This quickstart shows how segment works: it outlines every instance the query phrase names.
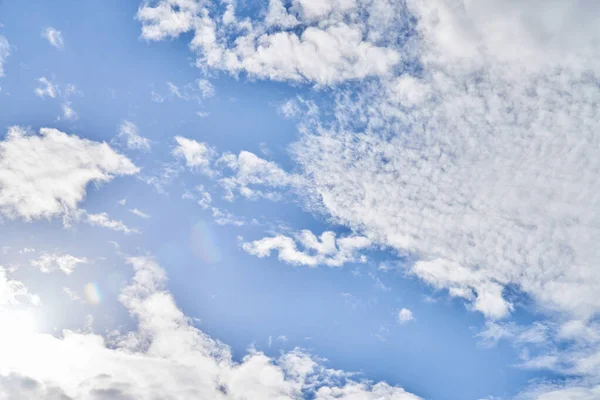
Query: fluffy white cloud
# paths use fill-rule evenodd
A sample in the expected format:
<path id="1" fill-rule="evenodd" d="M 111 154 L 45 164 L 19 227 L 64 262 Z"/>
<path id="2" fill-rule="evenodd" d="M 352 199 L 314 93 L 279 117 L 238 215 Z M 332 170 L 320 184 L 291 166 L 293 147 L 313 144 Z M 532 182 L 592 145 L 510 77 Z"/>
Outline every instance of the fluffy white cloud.
<path id="1" fill-rule="evenodd" d="M 357 254 L 358 251 L 370 247 L 372 242 L 365 237 L 354 235 L 337 238 L 335 232 L 328 231 L 324 232 L 318 237 L 308 230 L 302 230 L 293 238 L 283 235 L 279 235 L 245 243 L 241 246 L 245 251 L 260 258 L 269 256 L 273 250 L 278 251 L 278 256 L 280 260 L 293 265 L 299 265 L 316 266 L 321 264 L 331 266 L 340 266 L 349 262 L 366 262 L 366 256 Z M 298 250 L 296 242 L 298 242 L 305 250 Z"/>
<path id="2" fill-rule="evenodd" d="M 384 20 L 389 19 L 389 8 L 368 7 L 370 1 L 362 1 L 362 10 L 370 15 L 365 21 L 358 11 L 359 6 L 352 1 L 324 2 L 296 1 L 293 6 L 287 11 L 280 1 L 271 1 L 264 21 L 237 20 L 233 3 L 228 3 L 221 15 L 216 15 L 200 2 L 164 0 L 154 4 L 144 3 L 138 11 L 137 17 L 142 23 L 142 36 L 149 40 L 160 40 L 193 31 L 194 35 L 191 45 L 199 54 L 198 65 L 202 68 L 212 68 L 224 70 L 234 74 L 245 72 L 255 77 L 279 80 L 306 81 L 326 85 L 373 76 L 386 76 L 402 58 L 394 48 L 383 46 L 380 39 L 388 27 Z"/>
<path id="3" fill-rule="evenodd" d="M 216 155 L 216 151 L 205 143 L 185 138 L 177 135 L 175 138 L 177 145 L 173 152 L 175 156 L 183 159 L 188 167 L 201 171 L 208 175 L 212 175 L 211 163 Z"/>
<path id="4" fill-rule="evenodd" d="M 165 289 L 166 273 L 151 258 L 135 257 L 128 260 L 135 270 L 134 281 L 121 292 L 120 300 L 137 323 L 137 329 L 127 333 L 116 333 L 108 338 L 89 332 L 65 331 L 58 337 L 46 334 L 36 333 L 33 326 L 21 323 L 3 323 L 2 335 L 13 339 L 0 341 L 0 398 L 22 399 L 29 398 L 122 398 L 149 399 L 153 398 L 268 399 L 301 399 L 308 392 L 319 398 L 419 400 L 399 387 L 352 381 L 345 372 L 325 368 L 319 361 L 298 349 L 284 354 L 276 360 L 252 349 L 240 362 L 233 362 L 229 348 L 195 328 L 177 306 L 172 295 Z M 0 299 L 4 297 L 6 280 L 0 269 Z M 15 315 L 0 314 L 4 319 Z"/>
<path id="5" fill-rule="evenodd" d="M 4 64 L 10 54 L 10 46 L 8 40 L 2 35 L 0 35 L 0 77 L 4 77 Z"/>
<path id="6" fill-rule="evenodd" d="M 119 129 L 117 139 L 125 143 L 128 149 L 136 150 L 149 151 L 151 147 L 151 141 L 147 138 L 144 137 L 139 134 L 138 129 L 136 125 L 130 121 L 125 120 L 119 125 Z"/>
<path id="7" fill-rule="evenodd" d="M 261 191 L 250 186 L 264 186 L 270 188 L 280 188 L 297 186 L 301 184 L 302 180 L 300 176 L 289 174 L 274 163 L 263 159 L 250 152 L 245 151 L 241 151 L 237 156 L 230 153 L 224 153 L 217 162 L 220 166 L 225 167 L 233 171 L 233 175 L 219 179 L 219 183 L 226 191 L 225 199 L 233 200 L 236 193 L 249 199 L 266 198 L 273 200 L 278 200 L 281 195 L 275 191 Z"/>
<path id="8" fill-rule="evenodd" d="M 397 319 L 400 324 L 404 324 L 414 319 L 412 311 L 406 308 L 402 308 L 398 313 Z"/>
<path id="9" fill-rule="evenodd" d="M 60 50 L 64 49 L 64 42 L 62 34 L 60 31 L 52 27 L 49 27 L 42 31 L 42 37 L 46 39 L 52 46 Z"/>
<path id="10" fill-rule="evenodd" d="M 0 142 L 0 213 L 9 219 L 20 218 L 27 220 L 65 216 L 75 213 L 86 192 L 86 186 L 91 182 L 107 182 L 120 175 L 132 175 L 140 170 L 127 158 L 115 152 L 108 144 L 91 141 L 48 128 L 41 128 L 39 135 L 30 132 L 20 127 L 11 127 L 5 139 Z"/>
<path id="11" fill-rule="evenodd" d="M 59 269 L 69 276 L 78 264 L 84 264 L 89 262 L 87 258 L 83 257 L 78 257 L 68 254 L 44 253 L 37 259 L 31 262 L 32 266 L 39 268 L 41 272 L 49 273 L 57 269 Z"/>

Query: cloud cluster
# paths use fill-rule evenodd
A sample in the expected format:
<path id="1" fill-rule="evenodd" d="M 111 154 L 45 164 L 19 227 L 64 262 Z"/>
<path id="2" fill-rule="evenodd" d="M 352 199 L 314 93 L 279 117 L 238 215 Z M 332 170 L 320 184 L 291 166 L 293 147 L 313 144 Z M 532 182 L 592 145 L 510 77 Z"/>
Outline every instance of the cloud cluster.
<path id="1" fill-rule="evenodd" d="M 318 237 L 308 230 L 302 230 L 293 238 L 283 235 L 279 235 L 245 243 L 241 246 L 245 251 L 260 258 L 268 256 L 274 251 L 278 251 L 278 258 L 282 261 L 294 265 L 316 266 L 321 264 L 334 267 L 338 267 L 350 262 L 366 262 L 366 256 L 357 254 L 358 252 L 371 246 L 371 241 L 365 237 L 353 235 L 337 238 L 335 232 L 329 231 L 324 232 Z M 298 250 L 297 242 L 302 246 L 303 250 Z"/>
<path id="2" fill-rule="evenodd" d="M 302 169 L 303 186 L 315 209 L 373 241 L 416 259 L 408 270 L 433 286 L 467 300 L 471 306 L 493 320 L 508 316 L 514 307 L 504 290 L 514 286 L 533 298 L 543 311 L 581 322 L 585 331 L 596 329 L 590 319 L 600 311 L 600 253 L 596 244 L 600 239 L 600 181 L 598 91 L 600 49 L 598 5 L 587 2 L 534 1 L 526 2 L 491 0 L 479 3 L 460 0 L 408 1 L 396 4 L 386 1 L 270 1 L 263 20 L 238 19 L 233 3 L 226 3 L 222 16 L 196 2 L 165 0 L 154 6 L 143 5 L 138 12 L 144 38 L 154 41 L 193 31 L 192 48 L 199 53 L 198 65 L 264 78 L 330 85 L 349 80 L 378 77 L 367 84 L 335 91 L 335 119 L 318 121 L 313 115 L 303 127 L 301 140 L 294 146 L 294 154 Z M 283 260 L 313 260 L 297 248 L 293 238 L 279 236 L 258 241 L 250 249 L 260 255 L 277 248 Z M 582 352 L 543 356 L 583 360 L 594 366 L 595 346 Z M 396 35 L 387 30 L 386 20 L 397 27 Z M 308 55 L 320 61 L 306 64 Z M 405 69 L 392 68 L 402 60 Z"/>
<path id="3" fill-rule="evenodd" d="M 375 85 L 366 85 L 357 93 L 337 92 L 335 124 L 312 124 L 294 150 L 320 204 L 334 219 L 383 244 L 414 255 L 419 261 L 411 270 L 436 287 L 449 289 L 451 294 L 472 300 L 474 308 L 493 318 L 505 317 L 513 307 L 503 296 L 505 286 L 514 285 L 534 297 L 545 310 L 560 310 L 585 319 L 599 310 L 600 275 L 595 272 L 600 259 L 594 243 L 600 238 L 598 179 L 598 100 L 595 63 L 571 64 L 566 59 L 587 60 L 588 54 L 600 54 L 594 41 L 583 40 L 565 52 L 569 57 L 543 58 L 544 63 L 529 63 L 530 57 L 514 60 L 488 36 L 495 32 L 472 14 L 477 6 L 450 7 L 450 1 L 408 2 L 409 8 L 418 18 L 417 26 L 422 36 L 419 58 L 424 71 L 418 75 L 404 73 Z M 546 42 L 539 42 L 534 49 L 546 51 Z M 491 2 L 494 9 L 503 7 L 497 2 Z M 470 46 L 477 50 L 464 54 Z M 463 31 L 474 24 L 472 31 Z"/>
<path id="4" fill-rule="evenodd" d="M 78 264 L 84 264 L 89 262 L 87 258 L 83 257 L 78 257 L 68 254 L 44 253 L 37 259 L 32 261 L 31 265 L 40 269 L 40 272 L 49 273 L 55 270 L 59 269 L 67 275 L 70 275 Z"/>
<path id="5" fill-rule="evenodd" d="M 139 170 L 128 158 L 115 152 L 108 144 L 95 142 L 64 133 L 55 129 L 41 128 L 38 135 L 19 127 L 11 127 L 4 140 L 0 141 L 0 214 L 8 219 L 21 218 L 28 221 L 33 219 L 48 218 L 59 216 L 68 217 L 77 213 L 78 205 L 84 198 L 87 185 L 92 182 L 99 183 L 108 182 L 116 176 L 131 175 L 136 174 Z"/>
<path id="6" fill-rule="evenodd" d="M 160 40 L 181 35 L 187 32 L 193 32 L 191 45 L 198 55 L 198 67 L 223 70 L 233 74 L 243 72 L 255 77 L 267 79 L 301 81 L 323 85 L 331 85 L 346 81 L 390 74 L 401 59 L 399 52 L 392 47 L 384 45 L 395 39 L 390 34 L 402 35 L 402 28 L 396 25 L 395 30 L 391 28 L 394 23 L 403 22 L 394 11 L 400 8 L 402 2 L 391 0 L 376 2 L 369 0 L 331 1 L 316 1 L 294 0 L 288 8 L 279 0 L 271 0 L 262 20 L 238 19 L 234 2 L 223 1 L 221 6 L 183 0 L 162 0 L 155 3 L 143 3 L 136 17 L 142 22 L 142 37 L 148 40 Z"/>
<path id="7" fill-rule="evenodd" d="M 241 151 L 238 155 L 226 152 L 219 156 L 216 150 L 208 144 L 179 136 L 175 136 L 177 144 L 172 154 L 184 161 L 185 165 L 193 171 L 198 171 L 211 178 L 216 179 L 218 183 L 225 191 L 224 198 L 229 201 L 233 201 L 238 195 L 248 199 L 255 200 L 261 198 L 277 201 L 282 197 L 281 189 L 297 188 L 303 184 L 303 177 L 286 172 L 273 162 L 264 159 L 248 151 Z M 211 196 L 203 200 L 202 207 L 206 209 L 211 200 Z M 203 188 L 202 191 L 210 196 Z"/>
<path id="8" fill-rule="evenodd" d="M 34 398 L 78 399 L 97 398 L 150 399 L 154 398 L 267 399 L 298 399 L 310 396 L 316 399 L 366 399 L 419 400 L 415 396 L 398 387 L 393 387 L 383 383 L 373 384 L 350 379 L 350 374 L 324 367 L 321 361 L 297 349 L 273 359 L 254 349 L 239 362 L 233 362 L 228 346 L 212 339 L 194 326 L 176 305 L 172 295 L 165 288 L 166 275 L 164 270 L 151 259 L 144 257 L 128 258 L 135 271 L 133 281 L 121 293 L 120 300 L 137 324 L 137 329 L 127 333 L 116 333 L 109 337 L 78 331 L 63 331 L 60 337 L 35 332 L 31 327 L 3 319 L 3 335 L 12 335 L 13 340 L 0 340 L 0 398 L 21 399 Z M 7 277 L 0 268 L 0 308 L 5 311 L 9 303 L 3 299 L 14 297 L 14 290 L 7 286 Z M 0 312 L 0 318 L 10 316 Z"/>

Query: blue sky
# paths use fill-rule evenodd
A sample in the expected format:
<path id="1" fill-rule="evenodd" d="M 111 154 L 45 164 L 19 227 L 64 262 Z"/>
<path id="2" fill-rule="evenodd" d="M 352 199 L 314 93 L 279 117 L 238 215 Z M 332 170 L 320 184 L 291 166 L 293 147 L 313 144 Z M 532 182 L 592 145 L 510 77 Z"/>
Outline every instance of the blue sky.
<path id="1" fill-rule="evenodd" d="M 0 10 L 0 331 L 0 398 L 159 398 L 472 399 L 600 399 L 600 328 L 597 323 L 600 255 L 595 245 L 600 238 L 598 77 L 595 5 L 579 3 L 559 18 L 560 1 L 540 13 L 541 1 L 518 3 L 489 0 L 485 9 L 463 1 L 330 0 L 236 1 L 165 0 L 146 2 L 109 0 L 102 2 L 2 2 Z"/>

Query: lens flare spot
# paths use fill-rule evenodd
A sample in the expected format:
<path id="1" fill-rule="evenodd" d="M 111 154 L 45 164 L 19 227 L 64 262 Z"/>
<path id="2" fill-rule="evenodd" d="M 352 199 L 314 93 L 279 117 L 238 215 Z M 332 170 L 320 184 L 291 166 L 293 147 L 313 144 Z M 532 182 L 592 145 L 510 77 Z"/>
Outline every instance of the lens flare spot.
<path id="1" fill-rule="evenodd" d="M 101 303 L 102 299 L 102 296 L 99 288 L 97 284 L 93 282 L 89 282 L 91 283 L 87 283 L 84 287 L 84 295 L 88 303 L 96 305 Z"/>

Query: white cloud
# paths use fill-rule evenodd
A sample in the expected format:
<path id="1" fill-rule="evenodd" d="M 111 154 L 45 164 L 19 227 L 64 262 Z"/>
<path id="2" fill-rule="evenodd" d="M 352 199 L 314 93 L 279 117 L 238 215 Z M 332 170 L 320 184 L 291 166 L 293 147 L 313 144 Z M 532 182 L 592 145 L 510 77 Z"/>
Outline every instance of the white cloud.
<path id="1" fill-rule="evenodd" d="M 54 47 L 60 50 L 64 49 L 64 42 L 62 34 L 60 31 L 52 27 L 49 27 L 42 31 L 42 37 L 48 40 L 49 43 Z"/>
<path id="2" fill-rule="evenodd" d="M 228 225 L 241 226 L 245 225 L 245 220 L 233 214 L 227 210 L 221 208 L 213 207 L 211 209 L 214 220 L 218 225 Z"/>
<path id="3" fill-rule="evenodd" d="M 56 98 L 58 91 L 58 87 L 46 78 L 46 77 L 42 77 L 37 80 L 43 86 L 35 89 L 36 95 L 42 98 L 47 96 L 51 98 Z"/>
<path id="4" fill-rule="evenodd" d="M 196 192 L 197 192 L 199 197 L 197 202 L 203 209 L 207 209 L 211 205 L 212 201 L 212 197 L 209 192 L 205 190 L 203 185 L 198 185 L 196 188 Z"/>
<path id="5" fill-rule="evenodd" d="M 203 98 L 206 98 L 213 97 L 215 93 L 215 91 L 214 87 L 208 80 L 204 79 L 197 79 L 196 83 L 201 94 Z"/>
<path id="6" fill-rule="evenodd" d="M 316 400 L 333 400 L 335 399 L 348 400 L 419 400 L 419 397 L 405 391 L 404 389 L 388 385 L 384 382 L 374 384 L 354 382 L 350 382 L 341 387 L 323 387 L 318 390 L 315 397 Z"/>
<path id="7" fill-rule="evenodd" d="M 57 120 L 63 119 L 68 120 L 78 120 L 78 113 L 72 108 L 72 102 L 68 99 L 73 95 L 81 95 L 81 93 L 74 84 L 64 84 L 62 90 L 60 85 L 54 83 L 45 77 L 37 78 L 37 80 L 42 86 L 35 89 L 36 95 L 41 98 L 63 99 L 63 100 L 60 106 L 62 111 L 62 116 L 57 117 Z"/>
<path id="8" fill-rule="evenodd" d="M 85 213 L 85 222 L 91 225 L 96 226 L 107 228 L 113 230 L 122 232 L 126 234 L 136 233 L 140 233 L 139 229 L 134 228 L 130 228 L 125 224 L 121 221 L 113 220 L 109 217 L 107 213 L 101 213 L 95 214 Z"/>
<path id="9" fill-rule="evenodd" d="M 0 312 L 5 311 L 6 306 L 14 305 L 24 303 L 29 303 L 35 305 L 39 304 L 40 300 L 38 296 L 33 294 L 30 294 L 27 287 L 22 282 L 10 279 L 8 272 L 4 267 L 0 266 Z"/>
<path id="10" fill-rule="evenodd" d="M 335 1 L 271 0 L 263 20 L 237 20 L 233 5 L 221 13 L 208 13 L 199 2 L 163 1 L 139 8 L 143 37 L 156 41 L 192 31 L 198 67 L 248 73 L 251 77 L 309 82 L 324 85 L 369 77 L 380 78 L 350 89 L 335 91 L 335 117 L 316 121 L 314 115 L 302 126 L 302 137 L 293 150 L 301 168 L 297 172 L 310 203 L 331 220 L 415 260 L 408 270 L 434 287 L 466 300 L 470 306 L 493 320 L 508 316 L 514 307 L 505 294 L 507 286 L 525 292 L 549 316 L 586 322 L 600 311 L 600 283 L 598 242 L 600 238 L 600 193 L 598 146 L 598 76 L 600 72 L 599 5 L 586 2 L 491 0 L 484 2 L 445 0 L 394 2 Z M 529 364 L 600 376 L 598 345 L 590 339 L 598 328 L 587 322 L 564 329 L 587 343 L 583 350 L 547 352 L 528 360 Z M 297 261 L 307 257 L 290 237 L 280 236 L 267 240 L 263 253 L 275 248 Z M 233 176 L 222 181 L 247 198 L 255 196 L 253 190 Z M 408 20 L 415 17 L 416 35 L 404 40 Z M 282 113 L 301 115 L 291 102 Z M 400 60 L 408 67 L 401 73 L 393 68 Z M 363 67 L 364 55 L 369 54 L 369 67 Z M 237 156 L 229 155 L 227 159 L 237 163 Z M 594 393 L 592 389 L 566 389 Z M 409 72 L 418 64 L 418 74 Z"/>
<path id="11" fill-rule="evenodd" d="M 129 149 L 135 150 L 150 151 L 151 145 L 151 141 L 147 138 L 144 137 L 139 134 L 137 126 L 133 123 L 129 121 L 125 120 L 119 125 L 119 129 L 117 139 L 124 142 Z"/>
<path id="12" fill-rule="evenodd" d="M 3 323 L 2 335 L 19 340 L 0 340 L 0 369 L 4 372 L 0 383 L 0 398 L 96 398 L 101 397 L 147 399 L 155 398 L 266 399 L 298 399 L 309 393 L 320 399 L 376 399 L 419 400 L 416 396 L 383 383 L 373 384 L 351 380 L 348 374 L 341 371 L 325 368 L 320 361 L 297 349 L 273 359 L 253 349 L 239 362 L 234 362 L 229 348 L 196 328 L 177 306 L 173 297 L 165 288 L 166 274 L 151 258 L 135 257 L 128 260 L 135 270 L 134 281 L 121 292 L 120 300 L 137 323 L 136 331 L 104 337 L 87 331 L 64 331 L 58 336 L 36 333 L 23 324 Z M 6 291 L 5 280 L 0 279 L 0 300 Z M 3 313 L 0 318 L 9 318 L 11 314 Z M 160 376 L 160 385 L 155 384 Z"/>
<path id="13" fill-rule="evenodd" d="M 175 156 L 183 159 L 188 167 L 202 172 L 208 175 L 214 174 L 210 167 L 211 161 L 216 157 L 216 151 L 205 143 L 185 138 L 177 135 L 175 138 L 177 145 L 173 152 Z"/>
<path id="14" fill-rule="evenodd" d="M 32 261 L 31 265 L 40 269 L 40 272 L 49 273 L 57 269 L 63 271 L 66 275 L 70 275 L 78 264 L 84 264 L 89 262 L 87 258 L 83 257 L 78 257 L 67 254 L 44 253 L 37 259 Z"/>
<path id="15" fill-rule="evenodd" d="M 5 139 L 0 142 L 0 214 L 10 219 L 21 218 L 28 220 L 70 215 L 76 213 L 78 205 L 85 197 L 86 187 L 90 182 L 108 182 L 116 176 L 136 174 L 139 170 L 129 159 L 115 152 L 109 145 L 84 139 L 49 128 L 41 128 L 39 136 L 19 127 L 10 127 Z"/>
<path id="16" fill-rule="evenodd" d="M 71 104 L 70 102 L 66 102 L 61 105 L 61 106 L 63 113 L 63 118 L 69 120 L 75 120 L 78 118 L 78 114 L 72 109 Z"/>
<path id="17" fill-rule="evenodd" d="M 323 85 L 334 84 L 348 80 L 387 75 L 400 60 L 400 55 L 396 49 L 384 46 L 381 39 L 383 33 L 393 32 L 383 20 L 389 19 L 389 9 L 369 7 L 366 1 L 362 10 L 370 14 L 365 22 L 352 1 L 328 2 L 295 2 L 289 13 L 279 1 L 271 1 L 264 21 L 237 20 L 233 3 L 229 4 L 221 15 L 209 14 L 209 10 L 199 3 L 163 0 L 152 5 L 145 3 L 139 8 L 137 17 L 142 23 L 142 36 L 148 40 L 161 40 L 191 31 L 195 34 L 190 44 L 198 53 L 198 66 L 202 68 L 212 68 L 224 70 L 234 74 L 245 72 L 252 76 L 277 80 L 307 81 Z M 297 33 L 286 29 L 300 27 Z M 371 31 L 365 38 L 364 31 Z"/>
<path id="18" fill-rule="evenodd" d="M 10 46 L 8 40 L 2 35 L 0 35 L 0 77 L 4 77 L 4 65 L 7 59 L 10 54 Z"/>
<path id="19" fill-rule="evenodd" d="M 289 174 L 274 163 L 263 159 L 250 152 L 242 151 L 237 156 L 230 153 L 224 153 L 217 162 L 220 166 L 225 167 L 233 171 L 233 175 L 219 179 L 219 183 L 226 191 L 225 199 L 232 201 L 235 197 L 235 193 L 250 199 L 265 198 L 272 200 L 278 200 L 281 195 L 275 191 L 270 191 L 266 192 L 249 187 L 252 186 L 265 186 L 271 188 L 280 188 L 297 186 L 301 184 L 302 180 L 300 176 Z"/>
<path id="20" fill-rule="evenodd" d="M 392 86 L 365 90 L 353 99 L 339 95 L 337 106 L 338 124 L 331 128 L 311 128 L 294 149 L 315 194 L 312 198 L 335 220 L 419 260 L 412 271 L 437 287 L 451 289 L 451 294 L 473 300 L 475 309 L 495 318 L 505 316 L 513 308 L 503 295 L 505 286 L 514 285 L 531 295 L 547 310 L 561 310 L 583 318 L 600 310 L 600 302 L 595 293 L 600 289 L 600 277 L 593 266 L 600 263 L 600 255 L 593 250 L 600 231 L 596 216 L 598 182 L 594 175 L 600 164 L 595 154 L 595 133 L 600 127 L 593 106 L 600 98 L 591 88 L 595 84 L 572 71 L 563 71 L 561 78 L 542 75 L 499 76 L 494 72 L 484 78 L 455 76 L 437 65 L 419 84 L 435 95 L 412 99 L 410 109 L 399 106 Z M 357 131 L 344 121 L 364 120 L 364 129 Z"/>
<path id="21" fill-rule="evenodd" d="M 358 251 L 371 246 L 371 241 L 365 237 L 353 235 L 337 238 L 335 232 L 327 231 L 323 233 L 318 237 L 308 230 L 302 230 L 296 235 L 295 239 L 284 235 L 279 235 L 245 243 L 241 247 L 248 253 L 261 258 L 269 256 L 273 250 L 278 251 L 278 258 L 282 261 L 294 265 L 316 266 L 322 264 L 330 266 L 340 266 L 349 262 L 366 262 L 366 256 L 357 254 Z M 304 250 L 298 250 L 296 242 L 301 244 Z"/>
<path id="22" fill-rule="evenodd" d="M 151 216 L 135 208 L 133 209 L 128 210 L 133 214 L 142 218 L 147 219 L 151 218 Z"/>
<path id="23" fill-rule="evenodd" d="M 397 319 L 400 324 L 404 324 L 414 319 L 412 311 L 406 308 L 402 308 L 398 313 Z"/>

